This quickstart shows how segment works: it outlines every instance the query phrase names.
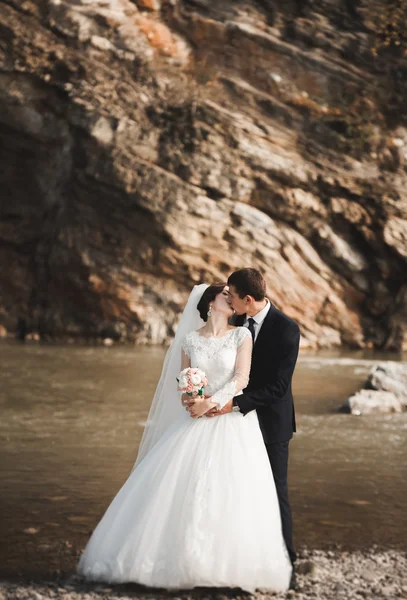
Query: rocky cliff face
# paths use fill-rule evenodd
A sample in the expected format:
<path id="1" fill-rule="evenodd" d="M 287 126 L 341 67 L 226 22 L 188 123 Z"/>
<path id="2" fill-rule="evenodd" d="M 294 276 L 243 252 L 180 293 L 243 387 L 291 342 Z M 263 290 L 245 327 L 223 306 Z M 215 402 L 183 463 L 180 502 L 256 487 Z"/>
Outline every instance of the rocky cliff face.
<path id="1" fill-rule="evenodd" d="M 371 52 L 381 3 L 328 0 L 277 2 L 270 0 L 137 0 L 4 0 L 0 5 L 0 113 L 1 197 L 0 220 L 0 321 L 9 332 L 38 332 L 39 336 L 104 337 L 156 344 L 167 341 L 192 283 L 225 280 L 230 270 L 251 265 L 264 271 L 274 303 L 301 324 L 304 345 L 325 347 L 342 344 L 393 349 L 407 348 L 407 205 L 405 160 L 407 156 L 406 108 L 403 99 L 407 77 L 407 62 L 402 49 L 379 50 L 378 57 Z"/>

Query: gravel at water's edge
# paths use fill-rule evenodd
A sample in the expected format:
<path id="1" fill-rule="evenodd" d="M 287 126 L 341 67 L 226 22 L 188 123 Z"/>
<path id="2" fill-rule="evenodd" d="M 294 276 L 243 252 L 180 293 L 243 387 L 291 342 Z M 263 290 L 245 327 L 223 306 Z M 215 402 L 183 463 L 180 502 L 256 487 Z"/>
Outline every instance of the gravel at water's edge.
<path id="1" fill-rule="evenodd" d="M 255 599 L 262 600 L 271 596 L 275 599 L 292 598 L 296 600 L 347 600 L 407 598 L 407 552 L 397 551 L 379 551 L 371 550 L 362 552 L 314 551 L 302 550 L 297 565 L 297 574 L 298 590 L 276 595 L 266 590 L 258 590 L 255 595 Z M 73 576 L 60 582 L 22 583 L 0 582 L 0 600 L 46 600 L 50 599 L 77 600 L 114 600 L 119 599 L 162 600 L 170 598 L 174 600 L 212 599 L 219 600 L 241 599 L 251 597 L 239 590 L 198 589 L 186 592 L 170 593 L 160 590 L 153 590 L 130 584 L 120 586 L 86 583 Z"/>

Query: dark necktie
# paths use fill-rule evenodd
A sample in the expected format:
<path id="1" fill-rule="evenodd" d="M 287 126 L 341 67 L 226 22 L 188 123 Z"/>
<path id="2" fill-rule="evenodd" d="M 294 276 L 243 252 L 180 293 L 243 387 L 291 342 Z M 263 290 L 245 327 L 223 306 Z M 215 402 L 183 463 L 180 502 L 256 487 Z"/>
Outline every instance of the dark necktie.
<path id="1" fill-rule="evenodd" d="M 256 322 L 253 318 L 249 318 L 248 321 L 248 328 L 252 336 L 253 343 L 254 345 L 255 339 L 255 330 L 254 325 Z"/>

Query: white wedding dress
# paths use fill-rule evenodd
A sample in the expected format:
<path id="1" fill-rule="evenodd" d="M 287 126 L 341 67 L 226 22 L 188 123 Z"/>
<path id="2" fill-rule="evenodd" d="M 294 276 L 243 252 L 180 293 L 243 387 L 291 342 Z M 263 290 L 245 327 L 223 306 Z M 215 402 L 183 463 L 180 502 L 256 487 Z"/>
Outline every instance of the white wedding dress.
<path id="1" fill-rule="evenodd" d="M 289 585 L 291 566 L 282 536 L 279 508 L 273 477 L 255 410 L 246 415 L 234 412 L 212 418 L 194 419 L 183 409 L 175 421 L 136 466 L 110 505 L 95 530 L 78 564 L 78 573 L 91 580 L 111 582 L 136 582 L 147 586 L 171 589 L 186 589 L 199 586 L 220 587 L 238 587 L 251 592 L 258 588 L 267 588 L 274 591 L 286 591 Z M 247 328 L 235 328 L 222 337 L 204 338 L 195 330 L 184 337 L 182 368 L 189 366 L 202 368 L 208 376 L 209 386 L 205 391 L 221 407 L 247 385 L 250 368 L 252 340 Z"/>

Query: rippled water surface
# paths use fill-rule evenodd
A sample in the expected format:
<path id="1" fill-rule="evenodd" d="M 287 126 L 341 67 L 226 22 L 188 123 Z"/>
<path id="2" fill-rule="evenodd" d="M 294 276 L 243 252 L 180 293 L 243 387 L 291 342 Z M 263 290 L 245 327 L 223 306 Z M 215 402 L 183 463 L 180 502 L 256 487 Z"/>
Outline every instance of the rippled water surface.
<path id="1" fill-rule="evenodd" d="M 51 574 L 72 569 L 90 533 L 131 470 L 165 351 L 161 348 L 151 349 L 24 345 L 7 343 L 0 346 L 1 381 L 0 392 L 1 417 L 0 428 L 1 524 L 0 573 L 6 576 Z M 313 356 L 302 353 L 295 375 L 294 388 L 299 430 L 290 446 L 290 486 L 297 544 L 325 548 L 340 544 L 349 549 L 373 546 L 407 548 L 406 474 L 407 414 L 366 417 L 355 417 L 335 411 L 362 384 L 374 361 L 396 357 L 370 357 L 360 354 L 323 354 Z"/>

